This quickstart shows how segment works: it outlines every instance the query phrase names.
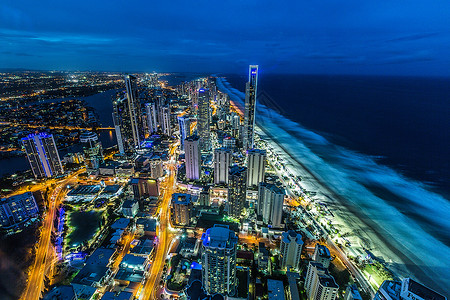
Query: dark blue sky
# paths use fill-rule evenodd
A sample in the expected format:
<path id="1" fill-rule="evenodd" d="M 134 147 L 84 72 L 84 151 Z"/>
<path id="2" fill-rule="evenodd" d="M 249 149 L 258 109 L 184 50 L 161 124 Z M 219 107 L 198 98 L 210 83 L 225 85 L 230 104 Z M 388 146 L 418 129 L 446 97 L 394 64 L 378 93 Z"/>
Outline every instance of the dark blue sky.
<path id="1" fill-rule="evenodd" d="M 416 0 L 368 1 L 364 0 L 300 1 L 247 0 L 243 1 L 99 1 L 93 0 L 64 1 L 2 0 L 0 4 L 0 67 L 12 67 L 38 69 L 149 71 L 236 72 L 241 73 L 252 63 L 260 64 L 262 71 L 269 73 L 304 73 L 450 76 L 450 0 Z"/>

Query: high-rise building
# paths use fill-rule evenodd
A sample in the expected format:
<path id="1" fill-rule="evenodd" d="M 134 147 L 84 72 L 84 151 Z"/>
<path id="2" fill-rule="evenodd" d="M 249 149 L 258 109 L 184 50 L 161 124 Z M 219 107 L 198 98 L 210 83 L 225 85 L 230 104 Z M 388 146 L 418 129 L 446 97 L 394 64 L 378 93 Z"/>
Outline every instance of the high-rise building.
<path id="1" fill-rule="evenodd" d="M 325 246 L 318 243 L 315 246 L 315 250 L 312 258 L 314 262 L 320 263 L 324 266 L 322 267 L 328 268 L 330 264 L 331 260 L 331 256 L 328 248 Z"/>
<path id="2" fill-rule="evenodd" d="M 178 116 L 178 121 L 180 133 L 180 142 L 183 147 L 184 145 L 184 141 L 187 137 L 191 135 L 190 132 L 190 124 L 191 126 L 190 117 L 185 115 L 184 115 L 179 117 Z"/>
<path id="3" fill-rule="evenodd" d="M 210 104 L 209 91 L 203 87 L 198 90 L 198 113 L 197 122 L 198 134 L 200 138 L 200 147 L 201 151 L 211 151 L 210 130 Z"/>
<path id="4" fill-rule="evenodd" d="M 294 267 L 292 268 L 298 269 L 301 261 L 301 254 L 303 243 L 301 234 L 299 234 L 292 230 L 282 233 L 282 237 L 280 246 L 281 258 L 280 262 L 283 269 L 289 266 Z"/>
<path id="5" fill-rule="evenodd" d="M 333 277 L 329 274 L 328 270 L 319 263 L 314 262 L 310 262 L 308 268 L 305 281 L 305 287 L 308 300 L 332 300 L 336 299 L 337 294 L 339 287 L 336 283 Z"/>
<path id="6" fill-rule="evenodd" d="M 155 102 L 151 102 L 145 104 L 147 118 L 147 122 L 148 132 L 150 136 L 158 131 L 157 114 L 156 104 Z"/>
<path id="7" fill-rule="evenodd" d="M 33 217 L 37 217 L 39 214 L 39 210 L 34 197 L 31 192 L 27 192 L 22 194 L 17 195 L 6 198 L 2 198 L 0 201 L 0 227 L 5 227 L 5 228 L 22 223 L 28 220 Z"/>
<path id="8" fill-rule="evenodd" d="M 216 225 L 213 227 L 208 229 L 202 236 L 202 252 L 201 256 L 202 266 L 202 277 L 203 289 L 210 295 L 219 294 L 233 296 L 236 292 L 238 282 L 236 276 L 236 249 L 238 238 L 235 233 L 225 225 Z"/>
<path id="9" fill-rule="evenodd" d="M 373 300 L 446 300 L 448 298 L 427 287 L 410 278 L 405 278 L 401 281 L 397 281 L 389 280 L 384 281 L 378 290 Z"/>
<path id="10" fill-rule="evenodd" d="M 201 173 L 201 155 L 199 143 L 199 138 L 196 136 L 191 136 L 186 138 L 184 142 L 185 158 L 186 178 L 192 180 L 199 180 Z"/>
<path id="11" fill-rule="evenodd" d="M 183 225 L 181 226 L 189 225 L 190 221 L 190 219 L 192 216 L 192 210 L 193 204 L 191 200 L 191 195 L 189 194 L 175 193 L 172 196 L 172 202 L 175 220 L 176 225 Z"/>
<path id="12" fill-rule="evenodd" d="M 282 221 L 283 202 L 284 202 L 285 191 L 281 188 L 273 184 L 261 182 L 259 185 L 258 194 L 257 210 L 257 214 L 262 217 L 264 223 L 272 226 L 277 228 L 281 227 Z"/>
<path id="13" fill-rule="evenodd" d="M 89 131 L 85 131 L 80 134 L 80 141 L 83 147 L 85 165 L 88 170 L 98 170 L 100 164 L 104 162 L 102 145 L 96 133 Z"/>
<path id="14" fill-rule="evenodd" d="M 254 142 L 254 135 L 255 119 L 256 105 L 257 87 L 258 65 L 249 65 L 249 79 L 246 85 L 245 105 L 244 118 L 244 128 L 243 145 L 244 149 L 253 148 Z"/>
<path id="15" fill-rule="evenodd" d="M 22 138 L 22 143 L 25 149 L 27 156 L 29 162 L 34 175 L 36 178 L 40 178 L 61 175 L 64 173 L 63 168 L 54 139 L 52 134 L 42 133 L 38 133 L 36 134 L 31 134 L 24 138 Z"/>
<path id="16" fill-rule="evenodd" d="M 135 148 L 140 148 L 141 143 L 144 138 L 143 124 L 142 120 L 141 107 L 138 91 L 137 84 L 137 77 L 130 75 L 126 75 L 125 78 L 126 91 L 127 95 L 129 116 L 131 124 L 132 133 L 134 145 Z"/>
<path id="17" fill-rule="evenodd" d="M 137 200 L 142 200 L 146 198 L 153 197 L 158 197 L 159 195 L 159 188 L 158 181 L 155 179 L 147 177 L 139 177 L 135 178 L 132 178 L 130 182 L 131 185 L 133 190 L 134 198 Z"/>
<path id="18" fill-rule="evenodd" d="M 266 161 L 266 153 L 264 150 L 256 149 L 249 149 L 247 152 L 247 166 L 248 170 L 247 181 L 247 186 L 249 187 L 256 188 L 260 182 L 264 182 L 265 171 Z"/>
<path id="19" fill-rule="evenodd" d="M 170 119 L 171 115 L 171 111 L 170 106 L 164 106 L 162 109 L 162 133 L 163 131 L 164 135 L 171 136 L 172 132 L 171 127 L 171 123 Z"/>
<path id="20" fill-rule="evenodd" d="M 228 209 L 229 215 L 235 218 L 241 218 L 246 202 L 246 197 L 247 189 L 246 185 L 247 179 L 247 168 L 235 165 L 229 168 L 228 189 Z"/>
<path id="21" fill-rule="evenodd" d="M 115 130 L 120 155 L 132 155 L 135 151 L 135 143 L 133 137 L 133 133 L 131 124 L 131 120 L 129 116 L 129 109 L 126 97 L 123 97 L 119 94 L 115 100 L 113 100 L 113 119 Z"/>
<path id="22" fill-rule="evenodd" d="M 199 205 L 204 206 L 210 206 L 210 191 L 208 186 L 204 186 L 202 190 L 199 195 L 198 201 Z"/>
<path id="23" fill-rule="evenodd" d="M 217 184 L 227 184 L 228 182 L 228 177 L 229 167 L 231 164 L 231 152 L 229 149 L 225 148 L 219 148 L 214 150 L 214 183 Z"/>
<path id="24" fill-rule="evenodd" d="M 230 149 L 234 149 L 236 144 L 236 142 L 235 138 L 231 137 L 225 137 L 223 140 L 223 147 Z"/>

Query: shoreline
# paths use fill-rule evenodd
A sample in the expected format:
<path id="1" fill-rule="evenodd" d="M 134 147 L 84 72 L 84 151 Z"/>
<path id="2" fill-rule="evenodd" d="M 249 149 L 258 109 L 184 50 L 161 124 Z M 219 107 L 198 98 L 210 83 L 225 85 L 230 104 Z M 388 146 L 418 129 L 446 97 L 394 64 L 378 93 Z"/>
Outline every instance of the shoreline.
<path id="1" fill-rule="evenodd" d="M 388 227 L 384 228 L 372 218 L 378 215 L 369 215 L 375 211 L 370 207 L 371 202 L 366 202 L 369 206 L 365 207 L 364 201 L 357 203 L 352 202 L 333 188 L 333 184 L 330 184 L 316 174 L 297 157 L 291 154 L 290 150 L 282 143 L 283 138 L 292 139 L 292 133 L 276 123 L 274 130 L 280 130 L 280 136 L 274 137 L 269 128 L 271 120 L 256 126 L 268 138 L 262 139 L 279 149 L 281 153 L 287 157 L 285 161 L 290 168 L 295 167 L 295 173 L 303 173 L 308 180 L 302 180 L 300 183 L 303 188 L 307 185 L 306 190 L 315 191 L 322 194 L 320 201 L 325 202 L 333 213 L 333 223 L 340 231 L 351 235 L 352 247 L 370 250 L 378 260 L 382 262 L 396 277 L 412 277 L 436 290 L 445 292 L 448 284 L 443 276 L 445 265 L 440 266 L 427 264 L 423 259 L 419 259 L 413 252 L 402 244 L 402 231 L 390 233 Z M 230 95 L 230 101 L 238 113 L 242 113 L 240 92 L 222 81 L 223 92 Z M 381 208 L 374 213 L 383 214 L 383 205 L 374 207 Z M 386 221 L 391 222 L 398 221 L 394 218 Z M 425 244 L 423 240 L 417 240 L 417 243 Z M 231 99 L 235 96 L 238 101 Z M 409 223 L 404 224 L 408 227 Z M 372 209 L 371 211 L 364 209 Z"/>

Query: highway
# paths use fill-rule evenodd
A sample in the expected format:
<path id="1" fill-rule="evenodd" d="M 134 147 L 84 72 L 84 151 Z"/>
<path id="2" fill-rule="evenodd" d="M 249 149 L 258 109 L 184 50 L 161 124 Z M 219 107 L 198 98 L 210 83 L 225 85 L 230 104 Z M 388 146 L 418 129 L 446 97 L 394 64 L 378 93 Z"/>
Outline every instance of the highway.
<path id="1" fill-rule="evenodd" d="M 40 299 L 41 293 L 44 287 L 44 280 L 45 274 L 51 271 L 54 261 L 53 256 L 55 253 L 51 241 L 51 236 L 53 229 L 53 221 L 55 217 L 55 213 L 65 194 L 64 192 L 65 186 L 72 178 L 85 171 L 83 168 L 58 183 L 58 185 L 51 193 L 49 206 L 42 224 L 40 238 L 38 242 L 36 250 L 35 261 L 28 275 L 27 286 L 21 299 Z"/>
<path id="2" fill-rule="evenodd" d="M 141 293 L 138 299 L 158 299 L 159 281 L 161 280 L 161 276 L 165 261 L 167 255 L 173 240 L 177 236 L 176 231 L 172 230 L 170 224 L 170 202 L 174 191 L 174 187 L 176 172 L 176 165 L 172 163 L 166 165 L 168 169 L 169 174 L 162 184 L 162 187 L 165 188 L 160 210 L 159 214 L 160 218 L 159 224 L 157 230 L 158 243 L 156 251 L 148 278 L 144 285 Z M 175 147 L 172 147 L 171 152 L 173 154 Z"/>

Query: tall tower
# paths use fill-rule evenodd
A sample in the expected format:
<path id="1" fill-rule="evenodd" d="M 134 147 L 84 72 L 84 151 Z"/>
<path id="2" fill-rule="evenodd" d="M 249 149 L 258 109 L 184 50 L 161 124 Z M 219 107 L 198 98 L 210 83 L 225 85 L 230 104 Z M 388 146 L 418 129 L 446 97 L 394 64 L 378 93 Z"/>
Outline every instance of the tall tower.
<path id="1" fill-rule="evenodd" d="M 292 230 L 288 230 L 290 231 L 282 233 L 282 237 L 280 246 L 281 258 L 281 267 L 285 269 L 288 265 L 298 270 L 301 259 L 301 254 L 303 243 L 301 235 Z"/>
<path id="2" fill-rule="evenodd" d="M 124 98 L 119 95 L 113 101 L 113 120 L 118 144 L 119 152 L 122 155 L 134 153 L 135 146 L 132 129 L 131 122 L 129 115 L 129 111 L 128 104 L 125 97 Z"/>
<path id="3" fill-rule="evenodd" d="M 197 126 L 200 139 L 200 147 L 202 151 L 207 151 L 211 150 L 210 131 L 210 104 L 209 91 L 203 87 L 198 90 L 198 121 Z"/>
<path id="4" fill-rule="evenodd" d="M 134 145 L 135 148 L 140 148 L 141 143 L 144 138 L 143 126 L 140 101 L 139 98 L 137 84 L 137 77 L 130 75 L 126 75 L 125 78 L 126 90 L 128 103 L 129 117 L 131 122 L 131 126 Z"/>
<path id="5" fill-rule="evenodd" d="M 204 290 L 210 295 L 219 294 L 232 296 L 235 295 L 238 282 L 236 276 L 236 249 L 238 238 L 235 233 L 226 225 L 216 225 L 214 227 L 210 228 L 204 233 L 202 235 L 202 253 L 201 257 L 202 263 L 202 280 Z"/>
<path id="6" fill-rule="evenodd" d="M 259 183 L 264 181 L 265 172 L 266 158 L 266 153 L 264 150 L 256 149 L 248 149 L 247 152 L 247 169 L 248 167 L 247 186 L 250 187 L 257 187 Z"/>
<path id="7" fill-rule="evenodd" d="M 103 151 L 101 142 L 100 142 L 96 133 L 89 131 L 83 131 L 80 136 L 80 141 L 83 147 L 84 156 L 85 162 L 87 169 L 93 170 L 97 170 L 100 164 L 104 162 L 103 155 Z"/>
<path id="8" fill-rule="evenodd" d="M 171 110 L 169 105 L 162 107 L 162 130 L 165 135 L 170 136 L 171 136 L 172 131 L 171 128 L 170 115 L 171 117 Z"/>
<path id="9" fill-rule="evenodd" d="M 36 178 L 49 177 L 63 174 L 64 172 L 56 146 L 53 135 L 45 133 L 39 133 L 37 134 L 31 134 L 24 138 L 22 138 L 22 143 L 27 154 L 27 157 L 34 175 Z"/>
<path id="10" fill-rule="evenodd" d="M 180 133 L 180 142 L 183 147 L 184 145 L 184 141 L 189 135 L 190 137 L 190 117 L 185 115 L 183 116 L 178 117 L 178 121 Z"/>
<path id="11" fill-rule="evenodd" d="M 272 226 L 273 227 L 280 227 L 282 220 L 282 216 L 284 197 L 285 193 L 284 190 L 275 185 L 267 183 L 262 182 L 259 184 L 258 195 L 257 212 L 259 216 L 262 216 L 263 222 Z"/>
<path id="12" fill-rule="evenodd" d="M 242 213 L 245 206 L 246 200 L 246 196 L 247 188 L 246 190 L 247 174 L 247 168 L 235 165 L 229 168 L 228 193 L 228 211 L 231 216 L 238 219 L 241 218 Z"/>
<path id="13" fill-rule="evenodd" d="M 244 125 L 243 148 L 246 149 L 253 148 L 254 142 L 255 113 L 256 109 L 257 84 L 258 70 L 258 65 L 249 65 L 249 80 L 246 85 L 245 105 L 244 120 Z"/>
<path id="14" fill-rule="evenodd" d="M 196 136 L 191 136 L 186 138 L 184 142 L 185 158 L 186 178 L 192 180 L 197 180 L 200 178 L 201 166 L 201 154 L 199 144 L 199 138 Z"/>
<path id="15" fill-rule="evenodd" d="M 228 177 L 229 167 L 231 164 L 231 150 L 226 148 L 219 148 L 214 150 L 214 183 L 217 184 L 223 184 L 223 183 L 227 184 L 228 182 Z"/>
<path id="16" fill-rule="evenodd" d="M 149 135 L 151 135 L 156 132 L 157 132 L 157 124 L 158 126 L 157 119 L 157 115 L 156 104 L 155 102 L 151 102 L 145 104 L 147 118 L 147 122 Z"/>

